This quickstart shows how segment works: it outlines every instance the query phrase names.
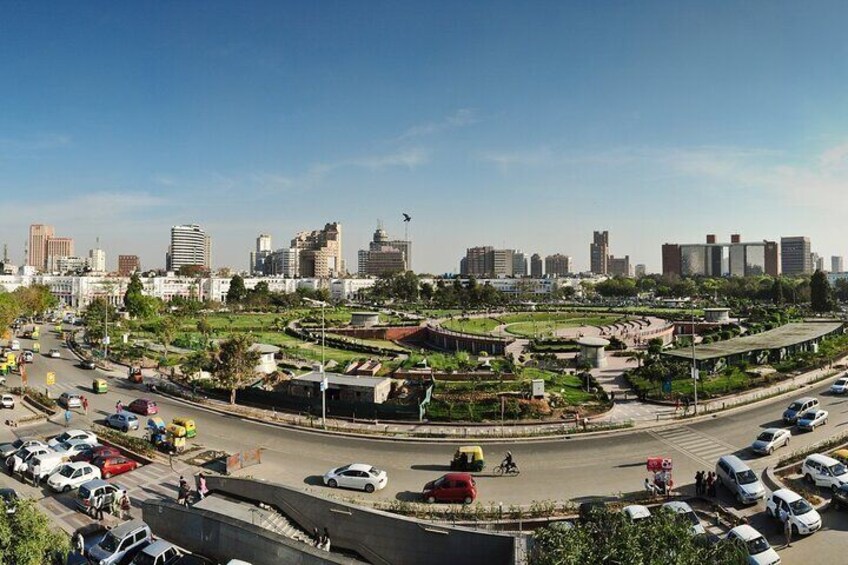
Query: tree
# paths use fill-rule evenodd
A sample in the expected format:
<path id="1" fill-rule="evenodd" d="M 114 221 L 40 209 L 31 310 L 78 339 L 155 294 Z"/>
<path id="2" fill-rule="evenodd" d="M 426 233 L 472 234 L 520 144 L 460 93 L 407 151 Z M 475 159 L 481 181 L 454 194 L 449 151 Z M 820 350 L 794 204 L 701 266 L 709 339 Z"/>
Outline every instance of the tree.
<path id="1" fill-rule="evenodd" d="M 213 364 L 213 374 L 215 379 L 222 388 L 230 391 L 230 403 L 235 404 L 236 391 L 244 386 L 257 376 L 256 367 L 259 362 L 260 356 L 259 352 L 251 349 L 253 343 L 249 336 L 242 334 L 237 334 L 220 343 Z"/>
<path id="2" fill-rule="evenodd" d="M 196 327 L 198 331 L 202 336 L 204 340 L 204 343 L 208 343 L 210 337 L 212 333 L 213 329 L 207 317 L 203 316 L 197 322 Z"/>
<path id="3" fill-rule="evenodd" d="M 209 275 L 209 269 L 202 265 L 184 265 L 179 268 L 178 272 L 178 276 L 191 278 L 204 277 Z"/>
<path id="4" fill-rule="evenodd" d="M 32 317 L 41 314 L 57 305 L 58 301 L 48 286 L 39 284 L 34 284 L 26 287 L 20 287 L 15 290 L 13 294 L 17 301 L 22 314 L 28 317 Z"/>
<path id="5" fill-rule="evenodd" d="M 171 316 L 166 316 L 161 319 L 156 330 L 156 335 L 159 342 L 164 348 L 164 353 L 167 357 L 169 345 L 173 343 L 178 327 L 177 321 Z"/>
<path id="6" fill-rule="evenodd" d="M 617 512 L 604 508 L 595 508 L 586 521 L 577 523 L 571 529 L 551 526 L 537 530 L 534 534 L 533 551 L 529 560 L 532 565 L 588 564 L 609 565 L 636 563 L 673 563 L 679 565 L 697 565 L 709 563 L 720 563 L 724 565 L 742 565 L 748 562 L 747 551 L 743 545 L 733 542 L 708 543 L 700 536 L 691 536 L 691 522 L 684 516 L 665 509 L 653 513 L 650 519 L 635 523 L 629 520 L 623 512 Z"/>
<path id="7" fill-rule="evenodd" d="M 134 318 L 140 317 L 144 308 L 144 304 L 143 285 L 137 272 L 133 273 L 124 296 L 123 302 L 126 309 L 130 316 Z"/>
<path id="8" fill-rule="evenodd" d="M 70 541 L 68 536 L 52 525 L 48 519 L 38 508 L 32 499 L 22 499 L 17 504 L 15 512 L 11 514 L 6 513 L 4 503 L 0 502 L 0 558 L 0 562 L 18 565 L 42 565 L 52 563 L 64 563 L 70 551 Z"/>
<path id="9" fill-rule="evenodd" d="M 639 350 L 641 351 L 636 351 L 631 354 L 627 362 L 637 362 L 637 368 L 641 368 L 643 363 L 648 356 L 647 351 Z"/>
<path id="10" fill-rule="evenodd" d="M 817 270 L 812 276 L 810 283 L 810 293 L 811 307 L 814 312 L 829 312 L 833 310 L 834 306 L 831 287 L 824 272 Z"/>
<path id="11" fill-rule="evenodd" d="M 15 296 L 9 293 L 3 292 L 0 295 L 0 329 L 5 331 L 21 313 L 21 307 Z"/>
<path id="12" fill-rule="evenodd" d="M 234 275 L 231 280 L 229 288 L 226 297 L 226 302 L 229 304 L 236 305 L 242 302 L 247 297 L 247 291 L 245 287 L 243 278 L 239 275 Z"/>
<path id="13" fill-rule="evenodd" d="M 774 304 L 778 305 L 782 305 L 784 301 L 783 284 L 780 278 L 775 278 L 772 287 L 772 300 Z"/>

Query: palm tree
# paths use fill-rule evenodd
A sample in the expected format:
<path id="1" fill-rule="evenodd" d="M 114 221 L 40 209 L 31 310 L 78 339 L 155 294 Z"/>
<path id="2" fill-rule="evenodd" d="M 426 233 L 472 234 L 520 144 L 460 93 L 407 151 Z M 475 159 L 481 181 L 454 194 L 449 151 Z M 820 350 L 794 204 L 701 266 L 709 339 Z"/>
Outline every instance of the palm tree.
<path id="1" fill-rule="evenodd" d="M 628 362 L 637 362 L 637 368 L 641 368 L 643 363 L 648 357 L 648 353 L 644 350 L 640 350 L 632 353 L 629 357 Z"/>

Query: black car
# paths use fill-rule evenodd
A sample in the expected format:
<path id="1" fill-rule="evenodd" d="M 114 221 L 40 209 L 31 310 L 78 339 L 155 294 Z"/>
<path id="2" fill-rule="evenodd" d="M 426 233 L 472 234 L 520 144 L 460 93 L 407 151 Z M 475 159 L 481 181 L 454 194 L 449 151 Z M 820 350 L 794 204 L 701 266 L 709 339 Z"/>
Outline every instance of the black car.
<path id="1" fill-rule="evenodd" d="M 92 370 L 96 369 L 96 365 L 94 361 L 92 360 L 82 360 L 80 363 L 80 367 L 83 369 Z"/>
<path id="2" fill-rule="evenodd" d="M 848 484 L 844 484 L 832 491 L 831 505 L 837 508 L 841 508 L 843 509 L 848 508 Z"/>
<path id="3" fill-rule="evenodd" d="M 7 514 L 14 514 L 16 510 L 18 498 L 18 495 L 14 489 L 8 488 L 2 488 L 0 491 L 0 497 L 3 500 Z"/>

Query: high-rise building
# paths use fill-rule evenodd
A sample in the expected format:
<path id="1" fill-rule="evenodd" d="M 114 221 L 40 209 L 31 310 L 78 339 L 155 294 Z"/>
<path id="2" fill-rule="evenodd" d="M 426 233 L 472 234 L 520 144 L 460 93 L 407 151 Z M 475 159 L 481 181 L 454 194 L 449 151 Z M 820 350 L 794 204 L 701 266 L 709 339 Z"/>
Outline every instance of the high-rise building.
<path id="1" fill-rule="evenodd" d="M 607 274 L 609 269 L 608 265 L 609 257 L 609 236 L 608 231 L 598 232 L 597 230 L 593 234 L 593 243 L 590 244 L 590 271 L 595 274 Z"/>
<path id="2" fill-rule="evenodd" d="M 526 255 L 520 251 L 515 251 L 513 254 L 513 267 L 512 269 L 514 277 L 524 277 L 528 276 L 528 272 L 527 259 Z"/>
<path id="3" fill-rule="evenodd" d="M 636 278 L 640 278 L 646 276 L 647 272 L 646 265 L 644 264 L 636 264 L 635 269 L 635 276 Z"/>
<path id="4" fill-rule="evenodd" d="M 524 270 L 526 274 L 526 260 L 523 253 L 510 249 L 496 249 L 491 246 L 480 246 L 467 249 L 465 258 L 460 263 L 460 273 L 480 278 L 491 277 L 501 277 L 524 276 L 523 274 L 516 274 L 516 264 L 524 263 Z M 520 255 L 519 260 L 515 258 L 516 254 Z"/>
<path id="5" fill-rule="evenodd" d="M 794 236 L 790 237 L 782 237 L 780 242 L 781 250 L 781 267 L 782 273 L 786 275 L 809 274 L 813 272 L 813 267 L 811 253 L 811 248 L 810 238 L 803 236 Z"/>
<path id="6" fill-rule="evenodd" d="M 820 256 L 815 252 L 811 254 L 811 260 L 813 267 L 814 271 L 818 270 L 819 271 L 825 271 L 824 262 L 824 257 Z"/>
<path id="7" fill-rule="evenodd" d="M 298 275 L 298 250 L 294 248 L 281 248 L 271 253 L 266 260 L 265 265 L 267 269 L 267 274 L 275 276 L 281 276 L 287 278 L 296 278 Z"/>
<path id="8" fill-rule="evenodd" d="M 299 232 L 291 242 L 291 248 L 296 249 L 298 256 L 298 275 L 307 278 L 326 278 L 344 275 L 344 265 L 342 259 L 342 240 L 341 223 L 327 223 L 323 229 L 310 232 Z"/>
<path id="9" fill-rule="evenodd" d="M 92 272 L 98 273 L 102 273 L 106 272 L 106 255 L 104 250 L 100 249 L 98 244 L 98 247 L 90 250 L 89 249 L 88 264 Z"/>
<path id="10" fill-rule="evenodd" d="M 776 242 L 767 241 L 751 242 L 742 242 L 739 234 L 733 234 L 731 243 L 717 243 L 714 235 L 710 234 L 707 238 L 707 243 L 697 244 L 664 244 L 662 248 L 663 274 L 675 274 L 681 276 L 699 276 L 720 277 L 725 276 L 778 275 L 778 250 Z"/>
<path id="11" fill-rule="evenodd" d="M 185 266 L 198 266 L 211 270 L 211 238 L 201 227 L 195 224 L 174 226 L 171 229 L 171 241 L 166 258 L 166 271 L 176 271 Z"/>
<path id="12" fill-rule="evenodd" d="M 493 258 L 492 260 L 493 270 L 492 275 L 495 277 L 509 277 L 513 276 L 513 259 L 515 251 L 511 249 L 495 249 L 492 253 Z"/>
<path id="13" fill-rule="evenodd" d="M 47 262 L 46 269 L 50 272 L 56 272 L 57 268 L 56 261 L 62 257 L 74 257 L 74 242 L 72 238 L 60 237 L 49 237 L 46 242 L 46 256 Z"/>
<path id="14" fill-rule="evenodd" d="M 48 271 L 52 273 L 62 274 L 75 273 L 82 273 L 90 269 L 90 260 L 82 257 L 68 256 L 50 256 L 48 259 Z"/>
<path id="15" fill-rule="evenodd" d="M 122 276 L 129 276 L 141 270 L 139 257 L 136 255 L 118 255 L 118 274 Z"/>
<path id="16" fill-rule="evenodd" d="M 363 276 L 379 276 L 383 274 L 411 270 L 409 259 L 412 247 L 410 241 L 400 240 L 390 240 L 388 235 L 381 225 L 378 225 L 367 250 L 363 249 L 358 252 L 358 273 Z"/>
<path id="17" fill-rule="evenodd" d="M 545 272 L 548 276 L 559 277 L 564 277 L 572 273 L 573 273 L 573 266 L 572 257 L 557 253 L 545 257 Z"/>
<path id="18" fill-rule="evenodd" d="M 41 270 L 45 270 L 47 266 L 47 240 L 54 236 L 54 230 L 53 226 L 41 224 L 31 224 L 29 230 L 28 251 L 27 264 Z"/>
<path id="19" fill-rule="evenodd" d="M 831 256 L 831 272 L 836 273 L 840 273 L 844 272 L 844 265 L 842 256 Z"/>
<path id="20" fill-rule="evenodd" d="M 609 256 L 608 273 L 615 276 L 628 277 L 632 277 L 633 273 L 630 262 L 629 255 L 622 258 L 617 258 L 613 256 Z"/>
<path id="21" fill-rule="evenodd" d="M 534 253 L 530 259 L 530 276 L 533 278 L 541 278 L 544 274 L 544 263 L 541 256 L 537 253 Z"/>
<path id="22" fill-rule="evenodd" d="M 256 249 L 250 253 L 249 266 L 249 271 L 254 274 L 269 274 L 270 266 L 266 265 L 267 260 L 272 252 L 272 247 L 271 236 L 266 234 L 260 234 L 256 240 Z"/>

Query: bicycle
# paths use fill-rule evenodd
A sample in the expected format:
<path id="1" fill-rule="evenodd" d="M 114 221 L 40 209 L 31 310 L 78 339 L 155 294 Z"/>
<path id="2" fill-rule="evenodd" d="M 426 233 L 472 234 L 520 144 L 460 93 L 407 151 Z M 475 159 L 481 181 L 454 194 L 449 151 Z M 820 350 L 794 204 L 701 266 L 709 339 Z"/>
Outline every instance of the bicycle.
<path id="1" fill-rule="evenodd" d="M 520 474 L 520 470 L 516 463 L 512 463 L 508 468 L 505 463 L 501 462 L 498 466 L 493 469 L 494 474 L 497 476 L 510 475 L 514 475 L 516 476 Z"/>

